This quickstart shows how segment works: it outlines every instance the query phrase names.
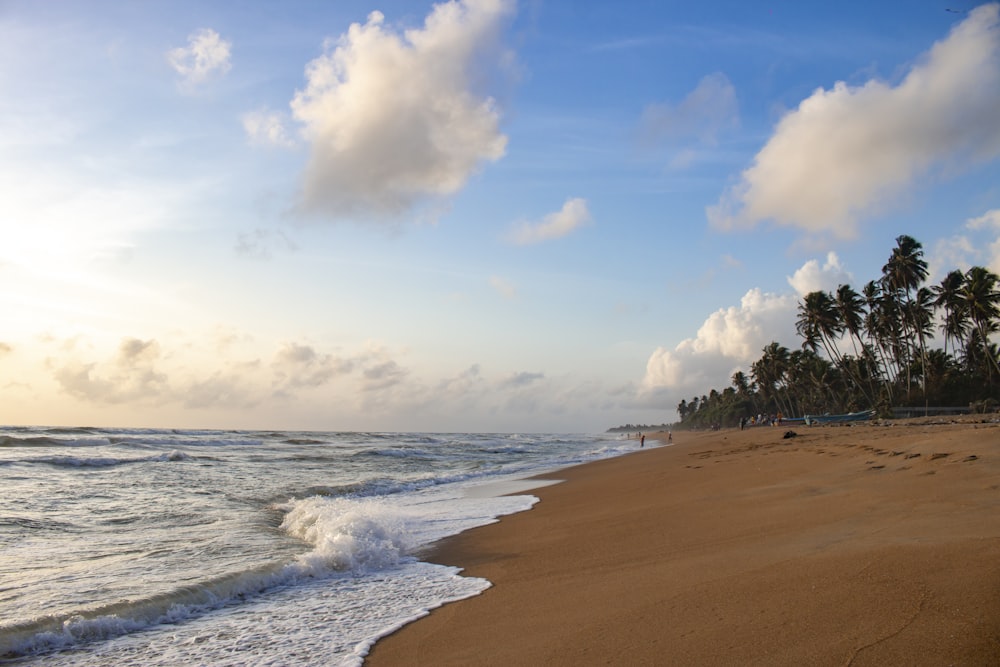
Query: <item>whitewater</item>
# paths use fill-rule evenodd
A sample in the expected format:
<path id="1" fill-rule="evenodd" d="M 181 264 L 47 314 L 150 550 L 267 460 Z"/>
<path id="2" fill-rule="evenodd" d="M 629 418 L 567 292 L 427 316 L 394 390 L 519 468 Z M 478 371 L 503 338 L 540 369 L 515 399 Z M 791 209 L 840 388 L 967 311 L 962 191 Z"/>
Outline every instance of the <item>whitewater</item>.
<path id="1" fill-rule="evenodd" d="M 538 500 L 527 492 L 505 496 L 525 477 L 634 450 L 638 443 L 611 435 L 366 433 L 18 427 L 0 428 L 0 664 L 91 665 L 360 665 L 375 640 L 445 603 L 481 593 L 490 582 L 461 575 L 459 569 L 424 562 L 419 555 L 436 540 L 529 508 Z"/>

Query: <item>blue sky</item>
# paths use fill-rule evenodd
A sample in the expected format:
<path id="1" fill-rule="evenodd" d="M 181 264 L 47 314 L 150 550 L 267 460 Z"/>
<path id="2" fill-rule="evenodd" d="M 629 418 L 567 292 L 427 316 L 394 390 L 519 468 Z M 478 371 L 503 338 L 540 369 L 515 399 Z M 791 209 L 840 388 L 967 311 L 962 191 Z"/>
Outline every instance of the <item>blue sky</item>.
<path id="1" fill-rule="evenodd" d="M 596 2 L 469 0 L 462 2 L 37 2 L 0 0 L 0 273 L 0 423 L 20 424 L 373 430 L 596 431 L 618 424 L 672 421 L 678 401 L 724 387 L 774 339 L 793 349 L 796 300 L 808 291 L 875 279 L 900 233 L 922 241 L 935 278 L 975 263 L 1000 271 L 1000 7 L 996 3 Z"/>

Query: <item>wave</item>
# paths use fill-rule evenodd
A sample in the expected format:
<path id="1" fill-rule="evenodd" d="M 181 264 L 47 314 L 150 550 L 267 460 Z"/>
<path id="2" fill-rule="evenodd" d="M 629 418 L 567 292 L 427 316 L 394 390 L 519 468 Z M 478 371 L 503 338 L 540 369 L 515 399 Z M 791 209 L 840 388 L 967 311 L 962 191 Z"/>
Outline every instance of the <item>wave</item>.
<path id="1" fill-rule="evenodd" d="M 48 519 L 44 519 L 16 516 L 0 516 L 0 528 L 4 528 L 8 527 L 29 529 L 33 531 L 43 530 L 48 531 L 71 532 L 80 532 L 82 529 L 70 523 Z"/>
<path id="2" fill-rule="evenodd" d="M 317 496 L 328 497 L 341 497 L 353 499 L 371 498 L 416 492 L 432 487 L 492 477 L 497 471 L 482 470 L 469 472 L 457 472 L 447 475 L 439 475 L 432 473 L 408 479 L 385 477 L 370 478 L 362 481 L 339 485 L 310 487 L 299 494 L 303 497 Z"/>
<path id="3" fill-rule="evenodd" d="M 252 597 L 278 585 L 288 583 L 291 578 L 284 567 L 278 566 L 224 577 L 198 585 L 183 587 L 170 592 L 144 599 L 115 603 L 86 612 L 44 617 L 12 626 L 0 626 L 0 661 L 61 650 L 84 643 L 110 639 L 162 624 L 177 623 L 194 618 L 237 601 Z"/>
<path id="4" fill-rule="evenodd" d="M 12 448 L 19 447 L 82 447 L 105 446 L 110 444 L 110 440 L 105 437 L 75 438 L 61 438 L 39 435 L 22 437 L 5 435 L 0 437 L 0 447 L 8 447 Z"/>
<path id="5" fill-rule="evenodd" d="M 411 547 L 406 519 L 386 504 L 374 500 L 360 501 L 337 498 L 315 497 L 287 504 L 282 508 L 286 513 L 281 529 L 309 545 L 310 549 L 290 562 L 266 564 L 254 570 L 232 574 L 143 599 L 121 602 L 86 611 L 39 618 L 23 623 L 0 627 L 0 660 L 7 660 L 67 649 L 85 643 L 110 639 L 159 625 L 183 622 L 224 607 L 248 601 L 269 591 L 318 579 L 347 576 L 394 567 L 407 557 Z"/>
<path id="6" fill-rule="evenodd" d="M 372 449 L 360 451 L 353 456 L 366 457 L 377 457 L 408 458 L 422 459 L 435 458 L 438 456 L 423 449 L 409 448 L 385 448 L 381 449 Z"/>
<path id="7" fill-rule="evenodd" d="M 153 456 L 133 458 L 107 457 L 84 457 L 60 455 L 37 457 L 22 460 L 18 463 L 53 465 L 57 467 L 80 468 L 102 468 L 142 463 L 159 462 L 174 462 L 195 460 L 192 456 L 178 450 Z M 12 461 L 7 464 L 16 463 Z"/>
<path id="8" fill-rule="evenodd" d="M 403 517 L 384 502 L 374 498 L 363 499 L 316 496 L 295 501 L 285 507 L 289 510 L 280 526 L 285 532 L 312 545 L 313 550 L 299 558 L 299 563 L 308 569 L 321 573 L 330 568 L 337 570 L 379 570 L 396 565 L 413 545 L 408 542 L 409 529 Z"/>

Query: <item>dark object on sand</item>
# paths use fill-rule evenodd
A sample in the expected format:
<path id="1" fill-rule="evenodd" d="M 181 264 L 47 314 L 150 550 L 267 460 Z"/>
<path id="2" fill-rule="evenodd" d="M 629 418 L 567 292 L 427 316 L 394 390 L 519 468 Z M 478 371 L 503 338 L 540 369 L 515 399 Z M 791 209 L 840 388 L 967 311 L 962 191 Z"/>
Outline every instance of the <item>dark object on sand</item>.
<path id="1" fill-rule="evenodd" d="M 785 432 L 784 436 L 783 434 L 783 439 L 788 439 L 792 438 L 797 437 L 798 434 L 794 431 L 789 431 Z"/>

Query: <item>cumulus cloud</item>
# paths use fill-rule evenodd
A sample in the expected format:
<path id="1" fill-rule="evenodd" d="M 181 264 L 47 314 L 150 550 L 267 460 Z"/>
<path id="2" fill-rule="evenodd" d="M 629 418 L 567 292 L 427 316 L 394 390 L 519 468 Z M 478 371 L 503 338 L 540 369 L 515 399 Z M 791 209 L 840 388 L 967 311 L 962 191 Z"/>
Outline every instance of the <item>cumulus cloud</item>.
<path id="1" fill-rule="evenodd" d="M 430 198 L 455 194 L 484 161 L 496 161 L 504 155 L 507 139 L 499 130 L 500 114 L 494 99 L 473 89 L 481 79 L 477 67 L 501 61 L 497 38 L 504 18 L 513 11 L 513 0 L 456 0 L 436 5 L 421 27 L 398 33 L 384 26 L 384 15 L 373 11 L 364 24 L 356 23 L 306 68 L 307 87 L 296 94 L 290 106 L 311 145 L 311 156 L 305 172 L 300 208 L 305 212 L 337 218 L 393 219 Z"/>
<path id="2" fill-rule="evenodd" d="M 285 116 L 278 112 L 262 109 L 246 113 L 241 118 L 243 127 L 251 143 L 256 144 L 291 148 L 295 143 L 288 133 Z"/>
<path id="3" fill-rule="evenodd" d="M 591 219 L 586 200 L 579 198 L 572 198 L 567 200 L 559 211 L 545 216 L 542 221 L 534 223 L 524 222 L 514 229 L 510 237 L 513 242 L 522 245 L 533 244 L 566 236 L 585 224 L 589 223 Z"/>
<path id="4" fill-rule="evenodd" d="M 716 145 L 720 132 L 739 127 L 739 113 L 735 88 L 723 73 L 714 73 L 703 78 L 695 89 L 678 104 L 660 103 L 650 104 L 644 109 L 640 123 L 641 140 L 645 143 L 674 142 L 694 139 L 709 145 Z"/>
<path id="5" fill-rule="evenodd" d="M 739 305 L 717 310 L 706 319 L 693 338 L 685 339 L 672 349 L 658 347 L 649 357 L 639 396 L 653 396 L 660 400 L 666 395 L 678 400 L 690 392 L 701 393 L 708 387 L 722 388 L 729 385 L 731 374 L 737 370 L 747 371 L 751 363 L 759 358 L 763 347 L 774 341 L 793 348 L 798 338 L 795 328 L 798 304 L 805 294 L 818 289 L 832 290 L 841 284 L 850 284 L 852 276 L 841 264 L 837 254 L 830 252 L 821 266 L 818 260 L 809 260 L 787 279 L 796 293 L 777 294 L 764 292 L 758 288 L 751 289 L 743 296 Z"/>
<path id="6" fill-rule="evenodd" d="M 338 359 L 329 354 L 320 354 L 312 346 L 295 343 L 286 343 L 279 350 L 272 365 L 274 370 L 277 383 L 283 391 L 305 387 L 318 387 L 324 385 L 337 376 L 349 373 L 354 369 L 356 362 L 350 359 Z"/>
<path id="7" fill-rule="evenodd" d="M 985 266 L 995 272 L 1000 272 L 1000 209 L 994 209 L 966 220 L 962 231 L 949 237 L 939 239 L 928 254 L 929 273 L 928 282 L 935 282 L 941 279 L 945 273 L 954 269 L 966 270 L 973 265 Z"/>
<path id="8" fill-rule="evenodd" d="M 222 39 L 218 32 L 208 28 L 201 28 L 188 36 L 188 46 L 171 49 L 167 54 L 168 63 L 182 76 L 182 88 L 190 89 L 204 83 L 214 76 L 224 74 L 231 68 L 231 42 Z"/>
<path id="9" fill-rule="evenodd" d="M 1000 157 L 1000 21 L 1000 4 L 988 4 L 974 10 L 912 68 L 897 86 L 874 79 L 857 88 L 840 81 L 830 90 L 820 89 L 780 120 L 773 135 L 737 183 L 722 196 L 718 204 L 707 209 L 710 222 L 722 229 L 747 228 L 766 220 L 811 232 L 852 239 L 857 233 L 858 221 L 885 208 L 919 179 L 935 171 L 954 172 Z"/>
<path id="10" fill-rule="evenodd" d="M 167 376 L 155 368 L 160 356 L 159 344 L 154 340 L 145 341 L 134 338 L 127 338 L 122 341 L 114 358 L 108 363 L 99 365 L 95 363 L 84 363 L 74 360 L 55 367 L 55 377 L 63 390 L 79 399 L 91 402 L 116 404 L 128 402 L 142 402 L 157 398 L 168 390 Z"/>
<path id="11" fill-rule="evenodd" d="M 826 291 L 833 291 L 841 284 L 852 284 L 853 276 L 842 267 L 837 253 L 831 251 L 827 255 L 825 263 L 821 266 L 818 260 L 809 260 L 792 275 L 787 281 L 795 290 L 798 296 L 804 296 L 808 293 L 821 290 Z"/>
<path id="12" fill-rule="evenodd" d="M 993 209 L 980 216 L 969 219 L 966 223 L 967 228 L 975 230 L 992 228 L 996 230 L 1000 230 L 1000 209 Z"/>
<path id="13" fill-rule="evenodd" d="M 721 381 L 728 386 L 728 377 L 736 368 L 745 366 L 760 356 L 760 351 L 771 341 L 789 341 L 795 336 L 794 315 L 798 299 L 792 294 L 781 295 L 763 292 L 755 287 L 744 295 L 739 306 L 720 309 L 708 317 L 694 337 L 684 340 L 672 350 L 660 347 L 653 352 L 648 361 L 643 386 L 647 389 L 665 388 L 703 391 L 705 386 L 716 385 Z"/>
<path id="14" fill-rule="evenodd" d="M 408 371 L 393 360 L 387 360 L 365 368 L 362 374 L 363 376 L 362 387 L 363 391 L 369 392 L 386 389 L 402 382 L 408 374 Z"/>

